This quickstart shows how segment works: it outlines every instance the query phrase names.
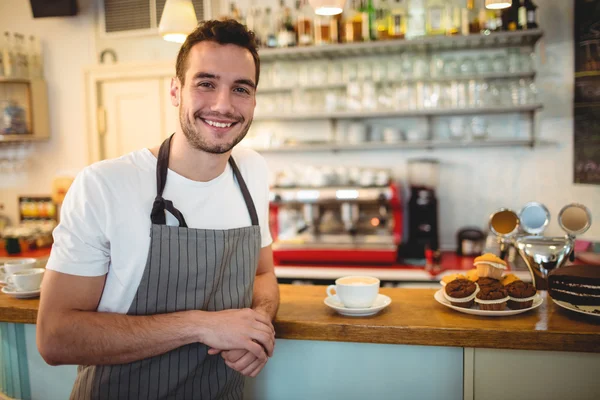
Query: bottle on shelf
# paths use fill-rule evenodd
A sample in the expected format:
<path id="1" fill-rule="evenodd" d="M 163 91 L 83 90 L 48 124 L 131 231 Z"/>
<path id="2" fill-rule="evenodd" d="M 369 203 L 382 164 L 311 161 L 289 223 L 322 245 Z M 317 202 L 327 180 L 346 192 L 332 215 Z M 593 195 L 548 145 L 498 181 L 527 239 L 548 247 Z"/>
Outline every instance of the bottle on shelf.
<path id="1" fill-rule="evenodd" d="M 389 16 L 388 27 L 388 37 L 392 39 L 401 39 L 405 37 L 406 33 L 407 15 L 406 4 L 406 0 L 392 0 Z"/>
<path id="2" fill-rule="evenodd" d="M 280 0 L 280 7 L 278 11 L 277 21 L 278 29 L 277 38 L 277 42 L 279 47 L 292 47 L 296 45 L 296 33 L 293 24 L 292 14 L 290 8 L 286 6 L 284 0 Z"/>
<path id="3" fill-rule="evenodd" d="M 536 12 L 537 7 L 532 0 L 521 0 L 521 4 L 519 8 L 518 15 L 518 21 L 519 29 L 534 29 L 538 28 Z"/>
<path id="4" fill-rule="evenodd" d="M 446 11 L 446 5 L 444 0 L 427 0 L 426 21 L 426 35 L 442 35 L 446 33 L 446 24 L 447 20 Z"/>
<path id="5" fill-rule="evenodd" d="M 390 11 L 390 6 L 387 0 L 379 0 L 375 13 L 376 17 L 375 22 L 375 32 L 376 40 L 384 40 L 389 38 L 389 26 L 391 10 Z"/>
<path id="6" fill-rule="evenodd" d="M 4 53 L 3 57 L 4 69 L 4 77 L 16 77 L 16 66 L 14 48 L 14 43 L 12 35 L 8 32 L 4 32 Z"/>
<path id="7" fill-rule="evenodd" d="M 312 9 L 307 0 L 302 0 L 297 17 L 296 30 L 298 38 L 297 42 L 299 46 L 308 46 L 313 44 L 313 24 L 312 22 L 314 13 Z"/>
<path id="8" fill-rule="evenodd" d="M 230 14 L 229 18 L 230 18 L 240 23 L 244 24 L 244 21 L 241 13 L 234 2 L 230 2 Z"/>
<path id="9" fill-rule="evenodd" d="M 41 46 L 40 42 L 37 37 L 31 35 L 29 38 L 29 75 L 31 79 L 42 78 L 43 76 L 43 64 L 42 57 Z"/>
<path id="10" fill-rule="evenodd" d="M 502 10 L 502 21 L 503 21 L 502 25 L 504 30 L 512 31 L 516 31 L 518 29 L 518 25 L 520 1 L 518 0 L 513 0 L 511 6 L 511 7 Z"/>
<path id="11" fill-rule="evenodd" d="M 331 44 L 331 19 L 329 16 L 319 15 L 315 15 L 314 22 L 314 44 L 318 45 Z"/>
<path id="12" fill-rule="evenodd" d="M 446 35 L 451 36 L 459 34 L 461 31 L 461 8 L 456 4 L 456 0 L 447 2 L 445 10 L 446 16 Z"/>
<path id="13" fill-rule="evenodd" d="M 266 42 L 266 47 L 270 48 L 274 48 L 278 46 L 277 39 L 277 35 L 276 31 L 275 24 L 270 7 L 266 7 L 265 11 L 264 24 L 264 30 L 266 39 L 265 44 Z"/>
<path id="14" fill-rule="evenodd" d="M 425 0 L 410 0 L 408 8 L 408 16 L 406 36 L 409 39 L 418 37 L 426 35 L 425 22 L 425 16 L 426 12 L 425 5 Z"/>
<path id="15" fill-rule="evenodd" d="M 358 42 L 362 41 L 362 18 L 363 16 L 361 12 L 359 12 L 359 0 L 353 0 L 349 3 L 349 7 L 343 16 L 344 20 L 344 33 L 343 37 L 345 42 Z"/>
<path id="16" fill-rule="evenodd" d="M 5 77 L 4 57 L 5 47 L 6 47 L 5 40 L 3 35 L 0 35 L 0 77 Z"/>
<path id="17" fill-rule="evenodd" d="M 361 0 L 360 5 L 359 11 L 362 15 L 362 37 L 363 41 L 367 41 L 376 40 L 376 26 L 375 19 L 376 21 L 375 9 L 373 5 L 373 0 Z"/>

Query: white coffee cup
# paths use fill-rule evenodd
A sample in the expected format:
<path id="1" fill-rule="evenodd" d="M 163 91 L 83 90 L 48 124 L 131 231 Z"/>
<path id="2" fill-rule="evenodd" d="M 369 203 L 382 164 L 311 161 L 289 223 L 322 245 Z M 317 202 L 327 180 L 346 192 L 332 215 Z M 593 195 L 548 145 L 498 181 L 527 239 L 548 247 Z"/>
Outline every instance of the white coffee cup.
<path id="1" fill-rule="evenodd" d="M 380 283 L 379 279 L 368 276 L 347 276 L 339 278 L 335 281 L 335 285 L 329 285 L 326 291 L 329 297 L 335 296 L 332 292 L 334 289 L 338 297 L 345 307 L 350 308 L 367 308 L 372 306 L 378 294 Z"/>
<path id="2" fill-rule="evenodd" d="M 20 259 L 12 259 L 8 261 L 5 261 L 3 265 L 0 265 L 0 277 L 4 278 L 9 275 L 21 270 L 34 268 L 37 264 L 37 260 L 33 258 L 24 258 Z"/>
<path id="3" fill-rule="evenodd" d="M 9 285 L 16 289 L 16 291 L 33 291 L 38 290 L 41 286 L 42 281 L 45 270 L 44 268 L 30 268 L 28 269 L 20 270 L 8 275 L 6 280 Z"/>

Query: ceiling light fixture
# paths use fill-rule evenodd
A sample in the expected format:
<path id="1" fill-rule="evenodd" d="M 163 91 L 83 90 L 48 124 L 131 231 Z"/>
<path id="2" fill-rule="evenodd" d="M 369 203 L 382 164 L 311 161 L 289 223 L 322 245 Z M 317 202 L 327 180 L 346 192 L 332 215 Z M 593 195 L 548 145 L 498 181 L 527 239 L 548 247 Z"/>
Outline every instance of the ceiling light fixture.
<path id="1" fill-rule="evenodd" d="M 491 9 L 496 10 L 503 9 L 511 7 L 512 3 L 512 0 L 485 0 L 485 6 L 487 9 Z"/>
<path id="2" fill-rule="evenodd" d="M 323 15 L 327 16 L 336 15 L 342 13 L 346 0 L 309 0 L 309 4 L 314 8 L 316 15 Z"/>
<path id="3" fill-rule="evenodd" d="M 183 43 L 189 33 L 190 33 L 197 27 L 198 23 L 194 8 L 191 0 L 167 0 L 163 10 L 158 29 L 161 36 L 167 41 L 179 43 Z"/>

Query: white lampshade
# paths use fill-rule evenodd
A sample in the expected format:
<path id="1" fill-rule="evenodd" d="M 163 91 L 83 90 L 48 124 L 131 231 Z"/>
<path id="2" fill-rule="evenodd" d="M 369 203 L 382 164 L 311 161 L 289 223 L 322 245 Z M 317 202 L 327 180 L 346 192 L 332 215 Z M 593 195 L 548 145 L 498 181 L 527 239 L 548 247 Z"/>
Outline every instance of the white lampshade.
<path id="1" fill-rule="evenodd" d="M 188 34 L 192 32 L 198 25 L 197 18 L 191 0 L 167 0 L 163 10 L 159 25 L 159 32 L 165 40 L 173 42 L 182 43 L 184 42 Z"/>
<path id="2" fill-rule="evenodd" d="M 500 9 L 509 8 L 512 4 L 512 0 L 485 0 L 485 7 L 488 9 Z"/>
<path id="3" fill-rule="evenodd" d="M 314 8 L 316 14 L 321 15 L 325 15 L 329 16 L 332 15 L 336 15 L 342 13 L 346 0 L 309 0 L 309 4 Z"/>

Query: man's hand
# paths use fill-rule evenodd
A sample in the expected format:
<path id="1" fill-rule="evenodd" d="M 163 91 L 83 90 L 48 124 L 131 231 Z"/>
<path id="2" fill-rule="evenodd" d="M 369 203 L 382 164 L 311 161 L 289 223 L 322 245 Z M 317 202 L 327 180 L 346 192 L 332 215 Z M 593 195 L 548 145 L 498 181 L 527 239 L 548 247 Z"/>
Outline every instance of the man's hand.
<path id="1" fill-rule="evenodd" d="M 272 356 L 275 342 L 275 336 L 274 329 L 269 318 L 262 313 L 249 309 L 233 309 L 207 313 L 202 327 L 201 342 L 214 349 L 227 350 L 234 350 L 234 349 L 247 351 L 262 362 L 266 363 L 267 356 Z"/>
<path id="2" fill-rule="evenodd" d="M 227 366 L 241 373 L 243 376 L 256 377 L 266 364 L 266 360 L 262 361 L 252 353 L 248 351 L 239 349 L 235 350 L 228 350 L 224 351 L 212 348 L 207 352 L 212 355 L 220 353 L 224 360 Z"/>

